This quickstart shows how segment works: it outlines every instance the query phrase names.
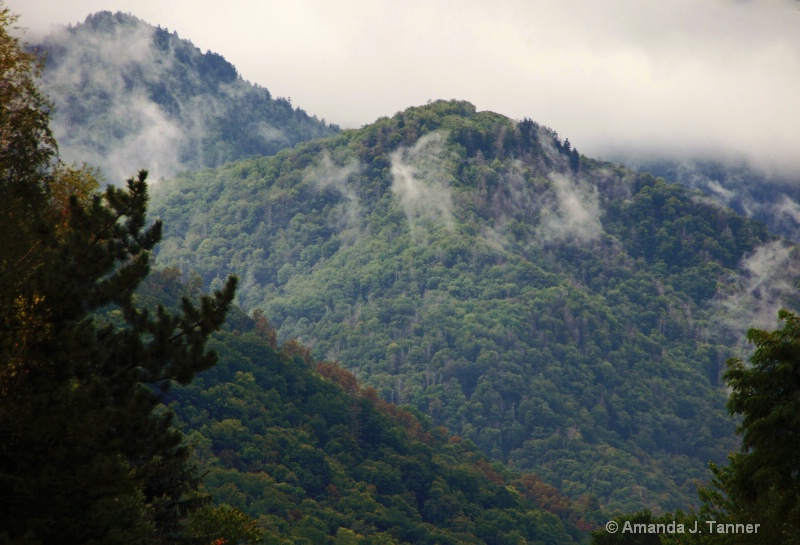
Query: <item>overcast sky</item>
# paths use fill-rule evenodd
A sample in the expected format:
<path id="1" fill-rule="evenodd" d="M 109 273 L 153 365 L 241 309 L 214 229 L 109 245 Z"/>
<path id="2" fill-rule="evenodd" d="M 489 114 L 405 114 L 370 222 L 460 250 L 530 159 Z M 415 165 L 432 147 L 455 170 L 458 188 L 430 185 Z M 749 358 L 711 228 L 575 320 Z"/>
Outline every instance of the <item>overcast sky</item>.
<path id="1" fill-rule="evenodd" d="M 89 13 L 103 10 L 122 11 L 174 31 L 203 50 L 218 52 L 235 65 L 243 78 L 267 87 L 274 95 L 292 98 L 293 104 L 344 128 L 357 127 L 430 99 L 457 98 L 516 119 L 529 117 L 567 136 L 584 155 L 607 156 L 618 149 L 681 154 L 689 150 L 746 157 L 760 164 L 784 164 L 800 172 L 800 3 L 794 0 L 553 0 L 448 1 L 226 0 L 6 0 L 6 5 L 20 15 L 19 25 L 27 27 L 29 42 L 55 25 L 82 22 Z"/>

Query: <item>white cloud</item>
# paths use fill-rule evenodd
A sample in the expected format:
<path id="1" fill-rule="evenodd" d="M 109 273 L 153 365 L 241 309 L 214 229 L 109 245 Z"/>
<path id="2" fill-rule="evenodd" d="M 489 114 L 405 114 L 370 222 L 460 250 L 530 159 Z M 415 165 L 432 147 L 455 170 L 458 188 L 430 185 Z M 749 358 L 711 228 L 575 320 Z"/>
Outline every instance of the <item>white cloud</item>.
<path id="1" fill-rule="evenodd" d="M 220 53 L 237 66 L 244 78 L 260 83 L 312 113 L 347 127 L 356 127 L 429 99 L 458 98 L 518 119 L 527 116 L 557 130 L 587 155 L 610 155 L 622 149 L 676 154 L 703 153 L 722 157 L 741 156 L 757 162 L 799 170 L 800 112 L 795 103 L 800 83 L 800 9 L 794 0 L 605 0 L 507 0 L 498 2 L 441 0 L 426 2 L 397 2 L 234 0 L 221 9 L 218 2 L 177 0 L 166 3 L 153 0 L 7 0 L 8 6 L 22 14 L 21 24 L 40 30 L 54 23 L 76 22 L 99 9 L 128 11 L 150 22 L 174 29 L 200 47 Z"/>
<path id="2" fill-rule="evenodd" d="M 320 155 L 315 165 L 308 168 L 303 178 L 319 189 L 333 188 L 345 199 L 340 206 L 337 222 L 337 227 L 341 229 L 348 229 L 352 235 L 359 232 L 361 209 L 359 198 L 354 189 L 349 183 L 352 177 L 360 171 L 360 165 L 356 160 L 352 160 L 341 166 L 335 164 L 328 150 L 324 150 Z"/>
<path id="3" fill-rule="evenodd" d="M 600 219 L 600 209 L 596 190 L 566 174 L 554 172 L 547 176 L 551 182 L 556 198 L 556 206 L 552 209 L 543 209 L 539 235 L 546 240 L 576 240 L 586 242 L 596 239 L 603 231 Z"/>
<path id="4" fill-rule="evenodd" d="M 445 137 L 444 132 L 431 132 L 420 138 L 413 147 L 401 147 L 391 153 L 392 190 L 400 200 L 412 232 L 425 223 L 442 223 L 449 228 L 452 227 L 452 197 L 449 186 L 452 175 L 447 169 L 443 144 Z"/>
<path id="5" fill-rule="evenodd" d="M 800 256 L 796 247 L 781 241 L 776 241 L 759 246 L 751 255 L 744 257 L 739 267 L 743 274 L 737 279 L 732 279 L 732 283 L 728 288 L 728 293 L 719 298 L 715 304 L 719 311 L 720 325 L 726 326 L 734 331 L 740 339 L 744 339 L 744 333 L 752 327 L 768 330 L 773 330 L 778 326 L 777 313 L 779 309 L 788 307 L 797 300 L 797 288 L 795 284 L 800 273 Z"/>
<path id="6" fill-rule="evenodd" d="M 162 175 L 173 175 L 181 166 L 179 159 L 180 148 L 187 141 L 184 131 L 147 97 L 143 88 L 137 88 L 137 81 L 125 81 L 122 76 L 122 67 L 137 65 L 142 80 L 157 81 L 170 67 L 170 58 L 157 51 L 153 44 L 153 28 L 145 25 L 120 25 L 113 27 L 113 35 L 79 33 L 69 36 L 65 28 L 51 36 L 53 43 L 70 43 L 58 63 L 47 75 L 47 92 L 54 104 L 66 104 L 73 99 L 72 92 L 83 81 L 90 80 L 85 92 L 91 101 L 81 106 L 92 111 L 86 114 L 99 115 L 92 126 L 81 126 L 79 131 L 56 109 L 52 122 L 53 133 L 61 144 L 62 156 L 66 161 L 83 162 L 100 167 L 109 182 L 119 184 L 142 168 L 148 168 L 152 181 Z"/>

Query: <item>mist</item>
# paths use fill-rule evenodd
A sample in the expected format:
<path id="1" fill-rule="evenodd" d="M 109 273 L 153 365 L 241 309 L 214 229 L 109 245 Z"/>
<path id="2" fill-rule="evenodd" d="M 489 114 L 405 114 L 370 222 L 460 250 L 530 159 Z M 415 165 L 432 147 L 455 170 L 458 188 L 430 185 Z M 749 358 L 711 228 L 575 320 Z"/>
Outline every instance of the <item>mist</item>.
<path id="1" fill-rule="evenodd" d="M 797 279 L 800 274 L 800 249 L 783 241 L 775 241 L 760 246 L 750 255 L 743 258 L 740 267 L 741 275 L 737 278 L 731 278 L 730 282 L 713 303 L 720 321 L 712 327 L 728 328 L 742 344 L 748 329 L 753 327 L 771 331 L 778 327 L 777 313 L 782 307 L 794 311 L 800 310 L 800 301 L 797 296 Z"/>
<path id="2" fill-rule="evenodd" d="M 556 198 L 555 206 L 551 209 L 543 208 L 540 229 L 540 235 L 544 240 L 555 241 L 575 240 L 583 242 L 594 240 L 602 234 L 603 230 L 600 220 L 600 207 L 596 190 L 578 181 L 571 176 L 553 171 L 548 177 L 551 182 Z"/>
<path id="3" fill-rule="evenodd" d="M 118 184 L 144 167 L 151 172 L 150 181 L 173 176 L 179 171 L 214 166 L 233 160 L 255 155 L 271 155 L 300 141 L 334 133 L 334 129 L 296 109 L 286 99 L 273 99 L 267 89 L 251 85 L 240 78 L 234 66 L 215 53 L 202 53 L 190 42 L 129 15 L 105 13 L 91 16 L 78 27 L 57 29 L 45 38 L 42 46 L 48 54 L 49 60 L 40 85 L 55 106 L 51 124 L 64 160 L 99 167 L 107 182 Z"/>
<path id="4" fill-rule="evenodd" d="M 738 213 L 765 223 L 771 232 L 794 242 L 800 242 L 800 178 L 784 175 L 758 168 L 746 162 L 727 162 L 703 160 L 694 160 L 687 158 L 671 160 L 662 159 L 649 161 L 645 158 L 632 158 L 624 162 L 633 167 L 681 184 L 689 188 L 700 190 L 704 195 L 694 197 L 719 206 L 731 208 Z"/>
<path id="5" fill-rule="evenodd" d="M 62 158 L 68 162 L 85 163 L 100 168 L 107 182 L 119 184 L 143 167 L 151 172 L 151 180 L 163 175 L 172 175 L 181 168 L 180 149 L 188 142 L 183 128 L 150 100 L 144 87 L 125 80 L 123 74 L 134 69 L 144 81 L 157 81 L 170 67 L 170 60 L 153 47 L 153 28 L 145 25 L 115 27 L 102 36 L 85 33 L 70 34 L 66 29 L 60 29 L 49 37 L 48 45 L 61 51 L 57 64 L 52 63 L 43 80 L 44 90 L 56 106 L 52 119 L 51 127 L 60 147 Z M 75 101 L 75 88 L 88 83 L 85 96 L 89 103 L 79 105 L 78 115 L 95 119 L 90 127 L 82 126 L 81 121 L 62 114 L 57 105 L 67 105 Z"/>
<path id="6" fill-rule="evenodd" d="M 446 152 L 444 148 L 445 132 L 437 131 L 423 136 L 411 147 L 401 147 L 390 154 L 392 183 L 391 190 L 399 198 L 413 235 L 421 226 L 433 224 L 442 224 L 449 229 L 453 228 L 452 206 L 452 197 L 450 187 L 452 176 L 447 167 L 445 160 Z"/>
<path id="7" fill-rule="evenodd" d="M 344 199 L 335 212 L 336 216 L 336 228 L 341 231 L 346 230 L 343 236 L 345 241 L 352 241 L 357 237 L 360 231 L 361 215 L 361 207 L 359 199 L 354 189 L 349 183 L 353 176 L 357 175 L 361 169 L 359 162 L 354 159 L 341 166 L 335 163 L 328 150 L 324 150 L 319 156 L 315 165 L 308 168 L 304 175 L 304 179 L 319 190 L 333 189 Z"/>
<path id="8" fill-rule="evenodd" d="M 742 158 L 760 166 L 800 173 L 800 108 L 796 108 L 800 77 L 800 10 L 795 0 L 643 0 L 633 5 L 627 0 L 550 2 L 543 0 L 507 0 L 489 5 L 485 2 L 442 0 L 398 6 L 393 2 L 241 0 L 221 10 L 215 2 L 175 0 L 166 5 L 152 0 L 78 0 L 58 4 L 49 0 L 7 0 L 8 7 L 21 14 L 20 25 L 29 27 L 32 36 L 49 30 L 51 25 L 82 21 L 88 13 L 102 9 L 121 10 L 177 31 L 201 47 L 222 54 L 237 67 L 246 80 L 254 81 L 345 128 L 357 127 L 430 99 L 457 98 L 516 119 L 527 117 L 556 130 L 588 157 L 614 158 L 624 151 L 659 157 L 710 157 L 727 160 Z"/>

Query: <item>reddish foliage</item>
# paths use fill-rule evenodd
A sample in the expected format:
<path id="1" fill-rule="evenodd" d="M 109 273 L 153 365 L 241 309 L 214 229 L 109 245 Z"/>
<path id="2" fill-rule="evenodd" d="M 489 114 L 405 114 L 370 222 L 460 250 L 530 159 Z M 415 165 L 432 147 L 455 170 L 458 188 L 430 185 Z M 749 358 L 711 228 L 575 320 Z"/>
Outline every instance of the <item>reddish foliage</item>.
<path id="1" fill-rule="evenodd" d="M 376 390 L 372 387 L 367 387 L 361 391 L 361 396 L 367 399 L 377 406 L 379 402 L 379 398 Z"/>
<path id="2" fill-rule="evenodd" d="M 342 368 L 336 362 L 329 362 L 321 361 L 316 363 L 316 369 L 321 375 L 339 385 L 350 395 L 356 396 L 361 390 L 361 389 L 355 376 L 348 371 Z"/>
<path id="3" fill-rule="evenodd" d="M 552 513 L 560 516 L 564 514 L 569 508 L 570 501 L 555 488 L 543 482 L 539 476 L 534 474 L 526 474 L 521 478 L 521 482 L 524 488 L 525 495 L 541 507 Z"/>
<path id="4" fill-rule="evenodd" d="M 341 497 L 341 493 L 337 487 L 332 483 L 326 487 L 326 491 L 329 496 L 334 498 L 338 498 Z"/>
<path id="5" fill-rule="evenodd" d="M 502 475 L 501 475 L 490 465 L 488 461 L 484 460 L 479 460 L 474 463 L 484 474 L 488 480 L 495 484 L 504 485 L 505 481 Z"/>
<path id="6" fill-rule="evenodd" d="M 281 347 L 282 351 L 290 356 L 300 356 L 304 361 L 310 365 L 315 364 L 309 348 L 303 345 L 298 340 L 293 338 L 285 342 Z"/>
<path id="7" fill-rule="evenodd" d="M 581 519 L 575 522 L 576 527 L 582 532 L 587 533 L 597 530 L 600 527 L 596 524 Z"/>
<path id="8" fill-rule="evenodd" d="M 277 332 L 272 326 L 262 310 L 257 310 L 253 312 L 253 318 L 255 322 L 255 331 L 258 337 L 264 340 L 266 340 L 273 349 L 277 349 Z"/>

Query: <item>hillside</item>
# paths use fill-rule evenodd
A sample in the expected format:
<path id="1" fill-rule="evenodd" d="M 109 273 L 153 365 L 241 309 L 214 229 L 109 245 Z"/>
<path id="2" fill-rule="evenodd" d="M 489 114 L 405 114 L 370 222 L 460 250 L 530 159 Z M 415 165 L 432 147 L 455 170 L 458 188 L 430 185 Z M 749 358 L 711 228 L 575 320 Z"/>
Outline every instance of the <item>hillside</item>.
<path id="1" fill-rule="evenodd" d="M 207 491 L 213 494 L 215 502 L 242 511 L 257 521 L 267 543 L 362 544 L 426 544 L 537 543 L 555 545 L 586 542 L 586 527 L 596 527 L 604 517 L 587 497 L 573 504 L 534 475 L 514 473 L 488 459 L 469 442 L 450 437 L 426 419 L 379 400 L 374 390 L 361 388 L 353 376 L 330 362 L 315 362 L 304 347 L 292 342 L 278 346 L 269 322 L 258 313 L 250 317 L 233 308 L 223 331 L 216 334 L 209 346 L 219 354 L 219 362 L 188 385 L 174 388 L 167 400 L 192 446 Z M 168 269 L 152 273 L 139 292 L 139 302 L 177 306 L 181 296 L 196 296 L 197 282 L 182 282 L 178 271 Z"/>
<path id="2" fill-rule="evenodd" d="M 153 187 L 152 214 L 165 220 L 166 232 L 157 263 L 199 273 L 206 284 L 216 288 L 229 271 L 242 277 L 239 303 L 246 309 L 262 309 L 284 339 L 296 337 L 310 346 L 315 357 L 338 360 L 387 402 L 412 405 L 454 434 L 470 440 L 493 457 L 537 474 L 572 498 L 593 495 L 609 510 L 663 509 L 691 503 L 696 480 L 708 478 L 707 461 L 722 461 L 737 445 L 718 374 L 753 320 L 774 319 L 774 305 L 797 305 L 783 293 L 798 272 L 791 265 L 795 250 L 770 235 L 765 226 L 709 203 L 684 187 L 584 157 L 553 131 L 528 120 L 520 122 L 455 101 L 440 101 L 277 154 L 182 176 Z"/>
<path id="3" fill-rule="evenodd" d="M 738 213 L 765 223 L 770 231 L 795 242 L 800 242 L 800 186 L 796 175 L 777 172 L 769 173 L 742 162 L 734 163 L 717 160 L 640 160 L 635 161 L 637 169 L 649 172 L 688 187 L 701 190 L 711 199 L 723 206 L 730 207 Z"/>
<path id="4" fill-rule="evenodd" d="M 47 53 L 47 65 L 39 85 L 55 105 L 52 125 L 63 159 L 99 166 L 109 181 L 119 183 L 145 165 L 156 176 L 171 176 L 181 170 L 220 165 L 229 161 L 251 156 L 271 155 L 284 148 L 315 138 L 334 134 L 337 129 L 293 106 L 288 98 L 274 98 L 267 89 L 244 81 L 233 65 L 214 52 L 203 53 L 189 41 L 166 29 L 152 26 L 133 16 L 121 13 L 100 12 L 87 17 L 85 22 L 50 34 L 37 48 Z"/>

